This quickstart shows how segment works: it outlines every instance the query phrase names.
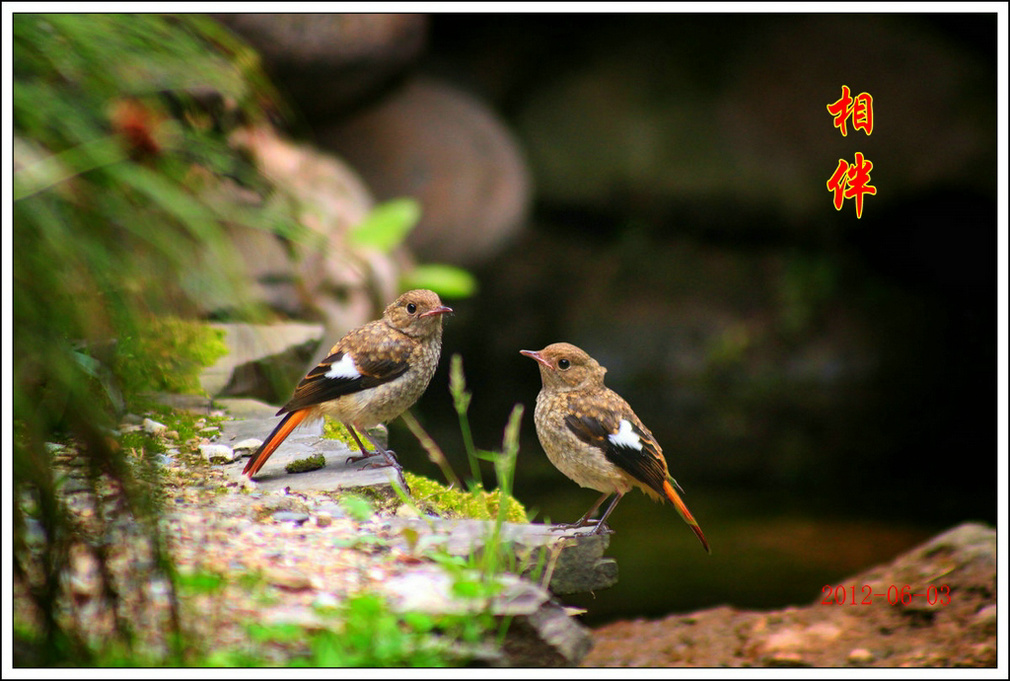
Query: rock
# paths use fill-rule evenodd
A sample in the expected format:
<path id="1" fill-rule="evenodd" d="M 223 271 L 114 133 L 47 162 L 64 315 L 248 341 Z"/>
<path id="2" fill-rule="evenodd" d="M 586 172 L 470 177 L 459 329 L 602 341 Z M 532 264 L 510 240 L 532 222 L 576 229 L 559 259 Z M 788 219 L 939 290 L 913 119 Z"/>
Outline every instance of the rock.
<path id="1" fill-rule="evenodd" d="M 142 427 L 145 432 L 151 434 L 161 434 L 167 432 L 167 426 L 149 418 L 145 418 L 142 423 Z"/>
<path id="2" fill-rule="evenodd" d="M 341 441 L 322 437 L 322 421 L 298 427 L 277 449 L 256 477 L 257 487 L 266 493 L 288 489 L 292 491 L 333 491 L 358 487 L 370 487 L 376 494 L 395 496 L 392 485 L 404 485 L 393 467 L 367 468 L 369 460 L 352 463 L 347 462 L 348 457 L 358 454 Z M 270 433 L 279 421 L 276 417 L 262 419 L 248 419 L 240 421 L 227 421 L 222 424 L 221 442 L 239 441 Z M 316 453 L 324 455 L 324 468 L 292 475 L 284 471 L 289 463 Z M 225 474 L 236 483 L 248 479 L 242 472 L 245 463 L 238 462 L 224 468 Z"/>
<path id="3" fill-rule="evenodd" d="M 242 420 L 247 419 L 261 420 L 276 417 L 277 407 L 252 398 L 220 398 L 214 401 L 224 407 L 229 415 L 236 419 Z"/>
<path id="4" fill-rule="evenodd" d="M 535 612 L 527 616 L 513 620 L 505 639 L 503 647 L 508 665 L 512 667 L 539 667 L 576 666 L 583 660 L 592 647 L 592 639 L 587 630 L 565 612 L 564 608 L 553 602 L 546 602 Z"/>
<path id="5" fill-rule="evenodd" d="M 847 665 L 883 667 L 964 666 L 994 666 L 995 626 L 990 626 L 995 610 L 995 530 L 969 522 L 938 536 L 888 563 L 837 582 L 843 586 L 855 585 L 859 595 L 862 585 L 870 585 L 876 595 L 868 604 L 823 605 L 823 594 L 810 605 L 766 613 L 747 612 L 725 607 L 683 615 L 673 615 L 658 621 L 615 622 L 594 631 L 595 646 L 583 662 L 588 666 L 798 666 L 841 667 Z M 907 604 L 888 602 L 887 590 L 894 585 L 898 594 L 906 583 L 915 595 Z M 927 601 L 928 586 L 949 587 L 949 598 L 930 605 Z"/>
<path id="6" fill-rule="evenodd" d="M 312 583 L 310 578 L 306 575 L 298 571 L 291 568 L 280 569 L 276 568 L 266 568 L 264 571 L 264 577 L 268 583 L 281 588 L 293 591 L 300 591 L 312 589 Z"/>
<path id="7" fill-rule="evenodd" d="M 423 565 L 390 579 L 382 585 L 382 591 L 390 598 L 391 608 L 401 612 L 423 612 L 432 614 L 480 612 L 486 607 L 496 616 L 512 618 L 504 646 L 507 665 L 518 667 L 571 666 L 579 663 L 591 647 L 591 640 L 585 628 L 565 612 L 564 608 L 551 601 L 550 595 L 535 585 L 507 574 L 502 577 L 500 590 L 486 606 L 482 599 L 463 599 L 453 591 L 453 578 L 438 566 Z"/>
<path id="8" fill-rule="evenodd" d="M 248 41 L 261 55 L 266 69 L 291 97 L 300 112 L 314 122 L 328 121 L 376 93 L 417 58 L 425 46 L 429 20 L 423 14 L 215 14 L 216 18 Z"/>
<path id="9" fill-rule="evenodd" d="M 447 84 L 431 79 L 417 78 L 375 106 L 319 132 L 319 145 L 342 156 L 357 169 L 380 201 L 410 195 L 422 204 L 422 218 L 407 240 L 412 250 L 423 259 L 468 266 L 487 259 L 518 233 L 526 219 L 531 196 L 531 184 L 520 145 L 499 118 L 485 104 Z"/>
<path id="10" fill-rule="evenodd" d="M 268 325 L 258 325 L 239 323 L 215 323 L 210 326 L 223 332 L 228 353 L 202 372 L 200 377 L 201 385 L 210 395 L 232 395 L 274 397 L 274 387 L 268 379 L 280 376 L 282 381 L 293 386 L 301 379 L 323 336 L 324 326 L 317 324 L 291 323 Z"/>
<path id="11" fill-rule="evenodd" d="M 206 460 L 213 464 L 226 464 L 237 460 L 239 457 L 229 446 L 221 444 L 204 444 L 199 446 L 200 453 Z"/>
<path id="12" fill-rule="evenodd" d="M 296 525 L 300 525 L 306 522 L 310 518 L 309 514 L 289 511 L 279 511 L 272 514 L 273 519 L 278 522 L 291 522 Z"/>
<path id="13" fill-rule="evenodd" d="M 209 415 L 212 410 L 213 402 L 207 397 L 202 395 L 182 394 L 160 393 L 154 393 L 151 396 L 155 401 L 162 405 L 196 414 Z"/>
<path id="14" fill-rule="evenodd" d="M 572 530 L 557 532 L 552 526 L 540 524 L 520 524 L 507 522 L 502 524 L 499 540 L 512 544 L 517 555 L 525 557 L 522 564 L 525 575 L 538 562 L 538 551 L 547 551 L 550 565 L 550 556 L 557 555 L 548 587 L 555 594 L 584 593 L 613 586 L 617 579 L 617 565 L 612 559 L 601 557 L 609 542 L 608 535 L 589 535 Z M 387 520 L 386 524 L 394 534 L 396 544 L 409 551 L 409 543 L 424 545 L 436 544 L 452 555 L 467 556 L 481 550 L 492 534 L 494 523 L 490 521 L 465 519 L 451 520 L 423 518 L 419 519 L 397 517 Z M 411 543 L 403 533 L 403 528 L 410 528 L 416 536 Z"/>
<path id="15" fill-rule="evenodd" d="M 874 661 L 875 657 L 872 652 L 865 648 L 854 648 L 849 654 L 847 659 L 850 664 L 857 665 L 865 665 Z"/>
<path id="16" fill-rule="evenodd" d="M 616 560 L 602 556 L 609 544 L 609 534 L 592 535 L 569 533 L 556 533 L 562 539 L 562 548 L 552 573 L 549 588 L 555 594 L 583 593 L 612 586 L 618 582 L 618 566 Z"/>
<path id="17" fill-rule="evenodd" d="M 396 295 L 400 272 L 400 261 L 407 256 L 401 249 L 390 254 L 367 250 L 355 251 L 346 244 L 346 234 L 370 213 L 374 203 L 370 192 L 355 172 L 341 160 L 306 145 L 292 143 L 266 127 L 240 128 L 231 134 L 230 143 L 242 149 L 252 157 L 257 167 L 276 189 L 271 199 L 250 205 L 249 209 L 268 210 L 273 209 L 291 213 L 304 233 L 296 240 L 287 240 L 263 231 L 228 224 L 229 235 L 250 276 L 255 279 L 253 296 L 290 317 L 318 318 L 323 321 L 326 338 L 336 340 L 348 330 L 375 318 Z M 269 201 L 285 201 L 284 207 L 272 206 Z M 318 352 L 323 353 L 330 347 L 325 344 Z"/>
<path id="18" fill-rule="evenodd" d="M 231 446 L 238 457 L 246 457 L 250 456 L 258 450 L 262 446 L 263 441 L 257 438 L 247 438 Z"/>

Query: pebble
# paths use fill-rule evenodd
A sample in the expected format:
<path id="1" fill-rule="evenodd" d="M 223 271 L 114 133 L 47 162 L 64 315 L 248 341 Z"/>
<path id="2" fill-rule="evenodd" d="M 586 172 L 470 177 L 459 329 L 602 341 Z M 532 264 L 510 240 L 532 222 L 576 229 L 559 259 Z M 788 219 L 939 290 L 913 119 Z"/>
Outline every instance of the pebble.
<path id="1" fill-rule="evenodd" d="M 160 434 L 167 431 L 167 426 L 149 418 L 144 418 L 142 425 L 143 431 L 152 434 Z"/>
<path id="2" fill-rule="evenodd" d="M 765 659 L 768 666 L 781 667 L 805 667 L 812 665 L 805 661 L 799 653 L 793 652 L 780 652 Z"/>
<path id="3" fill-rule="evenodd" d="M 247 438 L 233 445 L 233 450 L 241 457 L 246 457 L 250 456 L 260 448 L 263 443 L 261 440 L 254 438 Z"/>
<path id="4" fill-rule="evenodd" d="M 296 591 L 308 590 L 312 588 L 311 580 L 301 572 L 288 568 L 286 569 L 270 569 L 266 570 L 264 575 L 267 581 L 271 584 L 278 587 L 289 590 Z"/>
<path id="5" fill-rule="evenodd" d="M 219 444 L 204 444 L 199 446 L 200 452 L 210 463 L 214 464 L 229 463 L 234 461 L 238 458 L 230 446 Z"/>
<path id="6" fill-rule="evenodd" d="M 305 513 L 286 511 L 278 511 L 272 514 L 273 519 L 279 522 L 293 522 L 300 525 L 307 521 L 310 517 L 309 514 Z"/>
<path id="7" fill-rule="evenodd" d="M 334 608 L 339 606 L 342 601 L 333 594 L 333 593 L 325 591 L 320 591 L 315 597 L 312 603 L 313 608 Z"/>
<path id="8" fill-rule="evenodd" d="M 865 648 L 854 648 L 848 655 L 848 662 L 851 664 L 858 664 L 856 665 L 868 664 L 872 662 L 876 659 L 872 652 Z"/>

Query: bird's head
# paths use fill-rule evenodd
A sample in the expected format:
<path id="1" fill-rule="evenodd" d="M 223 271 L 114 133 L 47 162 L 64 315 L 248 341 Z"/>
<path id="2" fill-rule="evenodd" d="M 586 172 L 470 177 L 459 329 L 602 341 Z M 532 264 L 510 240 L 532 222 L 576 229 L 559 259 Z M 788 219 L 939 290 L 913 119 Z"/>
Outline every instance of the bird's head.
<path id="1" fill-rule="evenodd" d="M 424 289 L 416 289 L 404 293 L 386 307 L 383 318 L 388 325 L 412 337 L 423 338 L 440 335 L 442 330 L 442 314 L 451 313 L 452 309 L 443 305 L 439 297 L 435 292 Z"/>
<path id="2" fill-rule="evenodd" d="M 603 379 L 606 369 L 584 351 L 574 345 L 562 342 L 552 344 L 539 351 L 521 350 L 520 353 L 538 362 L 544 388 L 548 389 L 569 390 L 603 384 Z"/>

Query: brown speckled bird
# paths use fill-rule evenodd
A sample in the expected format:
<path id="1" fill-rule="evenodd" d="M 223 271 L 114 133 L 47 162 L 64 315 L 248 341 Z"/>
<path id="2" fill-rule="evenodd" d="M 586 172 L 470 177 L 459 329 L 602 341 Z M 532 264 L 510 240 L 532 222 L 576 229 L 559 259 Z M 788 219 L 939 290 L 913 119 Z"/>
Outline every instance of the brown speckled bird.
<path id="1" fill-rule="evenodd" d="M 522 354 L 538 362 L 543 384 L 536 401 L 534 419 L 539 440 L 549 459 L 560 471 L 581 486 L 600 491 L 602 495 L 579 521 L 562 527 L 582 527 L 593 523 L 591 517 L 609 496 L 616 495 L 594 528 L 593 533 L 601 532 L 608 517 L 625 493 L 637 486 L 654 500 L 669 499 L 697 536 L 707 552 L 711 552 L 702 530 L 674 488 L 679 486 L 671 476 L 660 446 L 625 400 L 604 385 L 605 368 L 581 349 L 568 343 L 555 343 L 539 351 L 520 350 Z"/>
<path id="2" fill-rule="evenodd" d="M 389 465 L 398 465 L 392 455 L 368 434 L 367 429 L 396 418 L 417 401 L 424 392 L 434 373 L 440 356 L 442 335 L 442 315 L 453 311 L 442 304 L 437 294 L 429 290 L 419 289 L 405 292 L 386 308 L 381 319 L 370 322 L 349 332 L 334 345 L 327 356 L 300 381 L 292 397 L 277 413 L 286 415 L 243 469 L 250 478 L 257 473 L 275 450 L 300 423 L 328 415 L 342 422 L 353 436 L 362 454 L 357 460 L 369 456 L 356 431 L 361 431 Z"/>

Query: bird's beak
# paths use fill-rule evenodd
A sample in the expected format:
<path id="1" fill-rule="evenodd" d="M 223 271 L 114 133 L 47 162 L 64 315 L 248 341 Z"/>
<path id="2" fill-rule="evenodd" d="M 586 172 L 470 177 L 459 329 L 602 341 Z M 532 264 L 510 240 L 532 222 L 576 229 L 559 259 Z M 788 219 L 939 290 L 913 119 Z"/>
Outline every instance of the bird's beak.
<path id="1" fill-rule="evenodd" d="M 452 308 L 445 306 L 439 306 L 421 314 L 419 317 L 426 317 L 448 313 L 452 313 L 453 312 Z"/>
<path id="2" fill-rule="evenodd" d="M 520 354 L 521 354 L 535 360 L 536 361 L 545 367 L 549 369 L 553 368 L 550 364 L 539 352 L 526 350 L 520 350 Z"/>

